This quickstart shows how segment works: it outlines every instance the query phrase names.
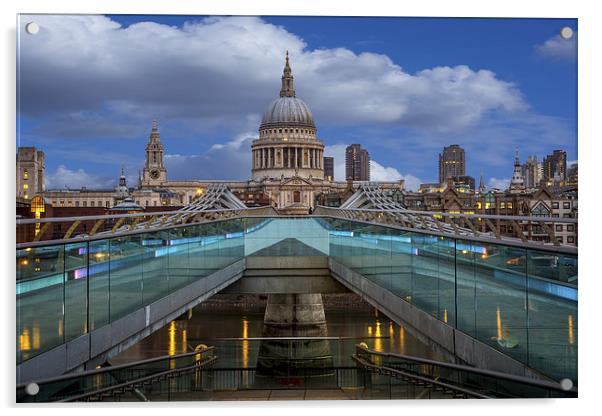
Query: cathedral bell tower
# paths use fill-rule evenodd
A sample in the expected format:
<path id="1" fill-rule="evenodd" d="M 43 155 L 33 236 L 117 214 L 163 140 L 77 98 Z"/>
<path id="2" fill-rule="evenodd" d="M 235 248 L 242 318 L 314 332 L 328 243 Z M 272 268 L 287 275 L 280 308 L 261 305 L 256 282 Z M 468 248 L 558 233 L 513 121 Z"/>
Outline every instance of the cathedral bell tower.
<path id="1" fill-rule="evenodd" d="M 151 133 L 146 148 L 145 166 L 142 173 L 141 182 L 141 186 L 146 187 L 162 186 L 167 181 L 167 171 L 164 165 L 163 159 L 164 151 L 163 145 L 160 140 L 160 136 L 157 125 L 157 121 L 153 119 Z"/>

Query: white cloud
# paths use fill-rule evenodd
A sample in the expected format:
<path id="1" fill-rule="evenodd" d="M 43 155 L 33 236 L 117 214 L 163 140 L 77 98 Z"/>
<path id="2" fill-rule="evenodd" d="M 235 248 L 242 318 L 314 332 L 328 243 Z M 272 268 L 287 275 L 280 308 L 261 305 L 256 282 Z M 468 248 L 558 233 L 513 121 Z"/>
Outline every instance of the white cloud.
<path id="1" fill-rule="evenodd" d="M 246 132 L 237 135 L 229 141 L 223 144 L 214 144 L 206 153 L 194 155 L 167 154 L 165 157 L 165 163 L 168 170 L 168 178 L 177 180 L 204 179 L 231 180 L 248 180 L 251 170 L 251 142 L 258 137 L 256 132 Z"/>
<path id="2" fill-rule="evenodd" d="M 536 45 L 535 48 L 536 52 L 541 56 L 554 59 L 567 60 L 574 60 L 577 55 L 577 32 L 574 32 L 573 36 L 569 39 L 564 39 L 559 34 L 547 40 L 542 44 Z"/>
<path id="3" fill-rule="evenodd" d="M 138 23 L 125 28 L 105 16 L 65 15 L 40 15 L 35 17 L 41 29 L 37 36 L 22 36 L 20 74 L 21 108 L 25 115 L 37 115 L 104 112 L 107 121 L 118 115 L 148 121 L 151 117 L 186 120 L 198 128 L 214 123 L 240 130 L 242 125 L 255 118 L 277 95 L 285 50 L 289 50 L 298 96 L 306 100 L 317 117 L 317 122 L 348 123 L 392 123 L 425 131 L 448 132 L 474 125 L 492 111 L 513 112 L 527 108 L 520 92 L 513 84 L 499 79 L 489 70 L 475 70 L 465 66 L 428 68 L 411 75 L 386 55 L 366 52 L 357 54 L 346 48 L 309 50 L 304 40 L 283 28 L 254 17 L 213 17 L 187 23 L 181 28 L 149 22 Z M 80 133 L 83 127 L 91 124 L 73 116 L 70 130 Z M 102 122 L 96 119 L 94 125 L 104 128 Z M 44 68 L 44 77 L 40 77 L 40 68 Z"/>
<path id="4" fill-rule="evenodd" d="M 396 168 L 392 167 L 384 166 L 376 161 L 371 159 L 370 164 L 370 175 L 372 181 L 394 181 L 405 180 L 405 188 L 411 190 L 417 190 L 421 182 L 420 179 L 412 175 L 402 175 Z M 328 157 L 334 157 L 334 172 L 335 180 L 340 181 L 345 181 L 345 150 L 348 144 L 335 144 L 337 145 L 325 146 L 324 155 Z"/>
<path id="5" fill-rule="evenodd" d="M 59 189 L 63 188 L 78 189 L 84 187 L 90 188 L 109 187 L 114 186 L 115 179 L 108 179 L 99 177 L 88 173 L 83 169 L 72 170 L 63 165 L 59 165 L 54 172 L 47 172 L 45 176 L 45 185 L 46 189 Z"/>
<path id="6" fill-rule="evenodd" d="M 509 188 L 510 183 L 510 179 L 500 179 L 492 177 L 493 178 L 489 178 L 488 183 L 488 187 L 490 188 L 494 188 L 502 190 L 505 190 Z"/>
<path id="7" fill-rule="evenodd" d="M 403 177 L 400 172 L 396 169 L 392 167 L 385 167 L 372 159 L 370 162 L 370 179 L 374 181 L 398 181 L 404 178 Z"/>

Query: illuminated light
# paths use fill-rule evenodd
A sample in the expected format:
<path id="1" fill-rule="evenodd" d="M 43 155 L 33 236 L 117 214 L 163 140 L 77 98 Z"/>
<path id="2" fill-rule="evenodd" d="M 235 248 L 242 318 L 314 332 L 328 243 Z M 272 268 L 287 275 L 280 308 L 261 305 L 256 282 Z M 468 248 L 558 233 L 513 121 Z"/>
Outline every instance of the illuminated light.
<path id="1" fill-rule="evenodd" d="M 59 319 L 58 322 L 58 336 L 61 337 L 63 336 L 63 323 L 62 319 Z"/>
<path id="2" fill-rule="evenodd" d="M 444 309 L 443 320 L 446 324 L 448 321 L 448 316 L 447 309 Z"/>
<path id="3" fill-rule="evenodd" d="M 31 246 L 30 248 L 26 248 L 26 250 L 24 251 L 29 252 L 32 250 Z"/>
<path id="4" fill-rule="evenodd" d="M 26 266 L 28 264 L 28 260 L 27 259 L 23 259 L 20 264 L 23 266 Z"/>
<path id="5" fill-rule="evenodd" d="M 367 330 L 368 335 L 372 335 L 372 326 L 370 325 L 368 325 Z"/>
<path id="6" fill-rule="evenodd" d="M 573 322 L 573 318 L 572 314 L 569 314 L 568 317 L 568 341 L 570 345 L 574 344 L 574 335 Z"/>
<path id="7" fill-rule="evenodd" d="M 483 259 L 487 259 L 488 257 L 488 255 L 486 254 L 482 254 L 481 257 Z"/>
<path id="8" fill-rule="evenodd" d="M 468 250 L 464 249 L 463 251 L 462 249 L 462 254 L 467 254 L 468 252 Z"/>
<path id="9" fill-rule="evenodd" d="M 496 311 L 496 315 L 497 335 L 497 339 L 500 340 L 502 339 L 502 328 L 501 311 L 499 305 L 498 306 Z"/>
<path id="10" fill-rule="evenodd" d="M 187 330 L 185 329 L 183 329 L 182 334 L 182 352 L 185 353 L 187 352 Z"/>
<path id="11" fill-rule="evenodd" d="M 392 337 L 394 336 L 394 330 L 393 323 L 391 320 L 389 323 L 389 336 Z"/>
<path id="12" fill-rule="evenodd" d="M 40 267 L 35 267 L 34 270 L 35 272 L 39 272 L 41 270 Z"/>
<path id="13" fill-rule="evenodd" d="M 198 196 L 203 195 L 204 191 L 204 189 L 202 188 L 197 188 L 196 191 L 196 195 Z"/>
<path id="14" fill-rule="evenodd" d="M 381 324 L 379 320 L 376 320 L 375 329 L 375 336 L 374 347 L 375 351 L 382 352 L 383 350 L 382 339 Z"/>
<path id="15" fill-rule="evenodd" d="M 29 329 L 28 328 L 24 328 L 22 333 L 19 337 L 19 345 L 20 351 L 27 351 L 31 350 L 31 345 Z"/>
<path id="16" fill-rule="evenodd" d="M 168 331 L 169 335 L 168 352 L 169 355 L 171 356 L 176 354 L 176 340 L 175 336 L 176 334 L 176 330 L 175 321 L 171 321 Z M 170 363 L 170 368 L 174 368 L 171 365 Z M 176 362 L 172 362 L 173 365 Z"/>
<path id="17" fill-rule="evenodd" d="M 243 319 L 242 338 L 245 338 L 242 342 L 242 364 L 244 368 L 248 368 L 249 364 L 249 341 L 247 340 L 248 336 L 248 325 L 249 321 L 247 319 Z"/>

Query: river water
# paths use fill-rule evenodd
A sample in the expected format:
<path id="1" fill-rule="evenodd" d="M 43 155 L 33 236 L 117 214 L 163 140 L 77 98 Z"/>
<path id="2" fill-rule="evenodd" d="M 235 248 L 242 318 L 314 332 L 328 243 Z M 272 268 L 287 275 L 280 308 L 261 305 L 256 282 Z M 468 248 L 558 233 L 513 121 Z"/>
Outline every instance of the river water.
<path id="1" fill-rule="evenodd" d="M 213 309 L 201 304 L 185 317 L 180 317 L 110 360 L 113 365 L 165 355 L 171 355 L 194 351 L 199 344 L 215 346 L 220 368 L 252 368 L 257 366 L 257 360 L 261 345 L 266 340 L 256 339 L 262 337 L 264 313 L 259 307 L 219 307 Z M 377 312 L 358 298 L 353 300 L 353 307 L 347 308 L 325 306 L 325 314 L 327 322 L 327 336 L 335 339 L 323 340 L 332 357 L 332 366 L 354 366 L 351 356 L 355 350 L 355 345 L 364 342 L 370 347 L 378 351 L 399 353 L 444 361 L 445 358 L 414 336 L 403 326 L 398 325 L 383 314 Z M 298 342 L 290 341 L 290 349 L 300 349 Z M 305 352 L 311 356 L 312 351 Z"/>

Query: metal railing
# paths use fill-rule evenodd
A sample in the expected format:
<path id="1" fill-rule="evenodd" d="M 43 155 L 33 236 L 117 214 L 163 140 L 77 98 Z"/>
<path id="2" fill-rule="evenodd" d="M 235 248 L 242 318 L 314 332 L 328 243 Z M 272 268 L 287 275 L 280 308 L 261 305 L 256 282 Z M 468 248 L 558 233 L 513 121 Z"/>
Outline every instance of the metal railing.
<path id="1" fill-rule="evenodd" d="M 408 230 L 424 232 L 453 237 L 466 237 L 502 243 L 541 246 L 552 245 L 556 248 L 561 248 L 576 252 L 576 246 L 561 245 L 557 238 L 556 225 L 571 225 L 575 228 L 571 231 L 577 236 L 578 218 L 568 218 L 492 215 L 488 214 L 463 214 L 429 211 L 419 211 L 400 209 L 347 209 L 318 206 L 313 212 L 313 216 L 327 216 L 344 219 L 375 223 L 390 226 L 400 227 Z M 502 222 L 507 226 L 512 226 L 512 236 L 501 232 L 500 227 Z M 533 237 L 547 237 L 548 241 L 534 241 Z"/>
<path id="2" fill-rule="evenodd" d="M 448 389 L 463 395 L 480 398 L 569 398 L 578 396 L 578 391 L 576 387 L 563 388 L 561 383 L 525 377 L 472 367 L 399 354 L 370 350 L 364 345 L 356 345 L 356 353 L 353 358 L 359 365 L 368 370 L 418 383 L 425 383 L 436 388 Z"/>
<path id="3" fill-rule="evenodd" d="M 177 375 L 216 362 L 215 348 L 212 346 L 192 352 L 174 355 L 168 355 L 137 361 L 115 366 L 108 366 L 97 369 L 54 377 L 21 384 L 16 387 L 18 402 L 38 402 L 71 401 L 87 399 L 103 395 L 112 394 L 117 390 L 123 392 L 135 389 L 139 385 L 168 377 L 173 377 Z M 27 389 L 33 382 L 40 390 L 34 395 L 28 394 Z"/>
<path id="4" fill-rule="evenodd" d="M 278 212 L 271 206 L 237 209 L 191 210 L 152 212 L 125 214 L 67 217 L 54 217 L 34 219 L 16 219 L 17 234 L 22 233 L 28 234 L 21 240 L 29 240 L 17 244 L 17 249 L 37 245 L 32 243 L 46 244 L 79 241 L 86 241 L 110 237 L 114 237 L 139 232 L 155 231 L 182 226 L 243 217 L 275 216 Z M 77 232 L 78 228 L 85 224 L 90 225 L 89 230 Z M 61 224 L 60 229 L 51 230 L 51 224 Z M 52 234 L 50 239 L 43 240 L 52 230 Z M 35 228 L 25 229 L 27 225 Z"/>

